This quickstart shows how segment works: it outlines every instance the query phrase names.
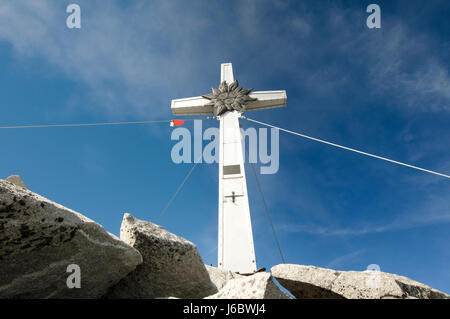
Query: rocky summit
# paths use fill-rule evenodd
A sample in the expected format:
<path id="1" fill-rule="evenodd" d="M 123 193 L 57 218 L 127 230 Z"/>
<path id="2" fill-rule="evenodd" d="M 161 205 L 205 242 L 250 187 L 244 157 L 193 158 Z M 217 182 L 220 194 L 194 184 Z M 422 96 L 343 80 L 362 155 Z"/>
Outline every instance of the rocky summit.
<path id="1" fill-rule="evenodd" d="M 227 270 L 204 265 L 195 244 L 170 232 L 158 225 L 138 219 L 129 214 L 124 214 L 120 232 L 120 239 L 109 233 L 100 225 L 83 215 L 30 191 L 19 176 L 14 175 L 5 180 L 0 180 L 0 298 L 139 298 L 173 299 L 190 298 L 221 299 L 291 299 L 290 295 L 282 291 L 285 289 L 298 299 L 308 298 L 321 299 L 337 298 L 342 299 L 376 299 L 393 298 L 448 299 L 449 295 L 406 277 L 377 271 L 340 271 L 312 266 L 285 264 L 274 266 L 270 272 L 260 272 L 246 277 Z"/>

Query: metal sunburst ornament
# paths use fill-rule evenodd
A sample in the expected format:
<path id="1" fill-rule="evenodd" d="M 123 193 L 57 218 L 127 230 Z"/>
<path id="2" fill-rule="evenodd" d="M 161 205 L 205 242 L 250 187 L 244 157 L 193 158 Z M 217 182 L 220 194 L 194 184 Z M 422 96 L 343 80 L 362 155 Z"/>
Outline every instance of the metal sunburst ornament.
<path id="1" fill-rule="evenodd" d="M 226 112 L 235 110 L 241 112 L 246 112 L 246 105 L 248 102 L 258 100 L 249 96 L 253 88 L 249 89 L 244 89 L 240 88 L 237 80 L 228 85 L 224 80 L 220 85 L 218 89 L 212 87 L 212 93 L 202 96 L 210 101 L 212 101 L 205 105 L 213 106 L 215 116 L 218 116 Z"/>

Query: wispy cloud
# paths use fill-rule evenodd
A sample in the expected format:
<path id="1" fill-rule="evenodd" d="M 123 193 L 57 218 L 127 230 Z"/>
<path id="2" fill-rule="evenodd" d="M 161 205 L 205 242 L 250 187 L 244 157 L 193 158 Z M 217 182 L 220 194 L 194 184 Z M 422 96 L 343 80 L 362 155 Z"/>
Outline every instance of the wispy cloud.
<path id="1" fill-rule="evenodd" d="M 356 26 L 362 31 L 355 34 L 355 23 L 360 23 L 363 12 L 345 9 L 336 5 L 314 4 L 322 8 L 312 12 L 300 4 L 293 12 L 288 4 L 282 2 L 240 1 L 232 2 L 226 12 L 219 2 L 192 2 L 187 6 L 181 1 L 134 1 L 125 6 L 113 1 L 80 1 L 83 22 L 81 30 L 68 30 L 65 26 L 65 3 L 42 0 L 24 1 L 4 0 L 0 5 L 0 39 L 10 43 L 21 58 L 40 57 L 63 72 L 67 77 L 89 87 L 95 102 L 111 112 L 146 114 L 168 114 L 167 99 L 191 93 L 199 94 L 197 82 L 201 81 L 201 87 L 210 88 L 210 80 L 201 70 L 218 58 L 237 56 L 247 60 L 248 67 L 259 70 L 255 80 L 273 76 L 259 64 L 277 62 L 278 69 L 301 80 L 299 85 L 323 95 L 331 95 L 357 80 L 348 77 L 348 68 L 366 68 L 372 85 L 372 93 L 380 95 L 388 94 L 395 97 L 399 105 L 427 110 L 450 110 L 450 79 L 447 68 L 431 51 L 431 39 L 418 33 L 411 39 L 409 27 L 400 20 L 391 26 L 389 32 L 379 32 L 368 39 L 364 31 L 364 24 Z M 420 63 L 411 63 L 412 51 Z M 259 59 L 252 58 L 256 52 L 264 52 Z M 275 21 L 271 20 L 278 14 L 286 18 Z M 338 62 L 341 57 L 352 62 L 345 64 Z"/>
<path id="2" fill-rule="evenodd" d="M 395 98 L 396 105 L 427 111 L 450 111 L 450 79 L 447 66 L 440 62 L 431 51 L 431 40 L 427 35 L 416 34 L 412 38 L 406 25 L 398 21 L 392 28 L 389 34 L 383 34 L 383 37 L 376 37 L 374 41 L 367 41 L 365 45 L 369 63 L 370 77 L 373 86 L 379 94 L 388 93 Z"/>
<path id="3" fill-rule="evenodd" d="M 355 225 L 352 227 L 333 227 L 324 225 L 312 224 L 281 224 L 276 227 L 282 231 L 293 233 L 304 233 L 321 236 L 339 236 L 343 237 L 348 236 L 360 236 L 398 230 L 410 229 L 432 225 L 446 223 L 450 223 L 450 207 L 448 207 L 448 202 L 442 197 L 434 196 L 429 198 L 427 206 L 412 212 L 403 213 L 393 220 L 387 223 L 381 224 L 370 224 L 368 223 Z"/>
<path id="4" fill-rule="evenodd" d="M 325 267 L 328 268 L 337 268 L 342 266 L 354 260 L 358 257 L 362 255 L 365 251 L 364 249 L 359 249 L 361 250 L 354 251 L 335 258 L 328 263 Z"/>
<path id="5" fill-rule="evenodd" d="M 3 1 L 0 5 L 0 38 L 9 42 L 21 59 L 32 57 L 40 57 L 62 72 L 70 79 L 86 85 L 99 105 L 112 112 L 147 114 L 159 114 L 168 112 L 168 108 L 161 107 L 162 103 L 167 104 L 166 96 L 170 89 L 182 85 L 189 86 L 190 80 L 195 80 L 200 68 L 193 66 L 200 61 L 192 58 L 198 42 L 196 38 L 212 21 L 207 15 L 195 14 L 195 9 L 187 6 L 185 13 L 170 1 L 158 1 L 150 3 L 136 2 L 128 8 L 121 8 L 115 2 L 91 1 L 79 1 L 82 9 L 82 28 L 78 30 L 68 30 L 65 25 L 66 14 L 64 3 L 44 0 L 32 1 Z M 124 105 L 131 107 L 129 111 Z M 184 37 L 187 33 L 191 37 Z"/>

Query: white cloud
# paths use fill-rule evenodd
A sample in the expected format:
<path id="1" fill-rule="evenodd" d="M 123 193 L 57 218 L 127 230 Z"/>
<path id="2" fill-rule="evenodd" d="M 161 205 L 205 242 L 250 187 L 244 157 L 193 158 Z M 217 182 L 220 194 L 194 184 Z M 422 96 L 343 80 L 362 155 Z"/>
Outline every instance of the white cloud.
<path id="1" fill-rule="evenodd" d="M 311 34 L 311 27 L 309 23 L 305 21 L 305 19 L 298 17 L 293 17 L 291 21 L 291 25 L 296 32 L 302 36 L 305 37 Z"/>
<path id="2" fill-rule="evenodd" d="M 352 261 L 364 253 L 365 249 L 361 249 L 341 256 L 339 256 L 330 261 L 325 267 L 328 268 L 337 268 L 342 266 Z"/>
<path id="3" fill-rule="evenodd" d="M 387 223 L 373 224 L 366 223 L 354 225 L 353 227 L 333 227 L 314 224 L 281 224 L 276 227 L 281 231 L 295 233 L 305 233 L 322 236 L 361 236 L 371 234 L 382 233 L 390 231 L 411 229 L 438 224 L 446 223 L 450 223 L 450 210 L 446 198 L 435 195 L 423 198 L 425 203 L 422 207 L 415 208 L 413 212 L 405 212 L 397 216 L 398 217 Z"/>
<path id="4" fill-rule="evenodd" d="M 364 50 L 366 54 L 370 78 L 375 93 L 379 95 L 386 94 L 393 97 L 394 103 L 400 107 L 412 108 L 422 111 L 450 111 L 450 78 L 448 74 L 448 68 L 439 61 L 431 52 L 432 41 L 427 35 L 419 34 L 412 36 L 406 25 L 399 22 L 391 26 L 390 30 L 373 39 L 364 41 Z"/>
<path id="5" fill-rule="evenodd" d="M 113 2 L 92 2 L 80 1 L 82 16 L 82 28 L 78 30 L 69 30 L 65 24 L 67 14 L 63 3 L 41 0 L 31 1 L 3 1 L 0 5 L 0 40 L 9 41 L 21 59 L 31 57 L 41 57 L 51 66 L 55 66 L 72 80 L 82 83 L 88 86 L 96 102 L 114 112 L 118 111 L 142 114 L 169 114 L 169 102 L 165 99 L 166 95 L 175 91 L 170 89 L 181 85 L 190 86 L 198 77 L 200 67 L 195 65 L 200 60 L 191 58 L 197 49 L 192 38 L 186 38 L 182 34 L 192 34 L 193 38 L 212 21 L 208 17 L 199 13 L 194 15 L 188 8 L 183 14 L 169 1 L 161 1 L 119 9 Z M 123 104 L 132 106 L 133 110 L 124 110 Z"/>
<path id="6" fill-rule="evenodd" d="M 283 2 L 240 1 L 231 3 L 229 11 L 224 11 L 222 4 L 214 2 L 193 2 L 188 5 L 181 1 L 138 1 L 123 7 L 112 1 L 78 1 L 82 10 L 82 30 L 68 30 L 65 25 L 65 3 L 42 0 L 3 0 L 0 6 L 0 39 L 11 43 L 20 58 L 41 57 L 72 80 L 87 86 L 92 94 L 94 103 L 112 111 L 144 115 L 170 114 L 168 100 L 190 94 L 200 94 L 198 87 L 210 88 L 210 71 L 201 71 L 217 63 L 217 59 L 234 56 L 247 57 L 247 62 L 240 71 L 249 73 L 247 69 L 258 70 L 258 74 L 250 77 L 257 83 L 262 78 L 269 78 L 276 72 L 292 73 L 302 86 L 323 96 L 332 96 L 356 81 L 348 73 L 348 67 L 366 68 L 372 88 L 369 94 L 393 96 L 397 106 L 424 110 L 450 110 L 450 79 L 446 65 L 431 53 L 431 40 L 425 35 L 410 33 L 408 26 L 400 21 L 396 23 L 383 23 L 383 28 L 368 36 L 363 22 L 360 33 L 355 31 L 356 24 L 365 13 L 336 6 L 326 7 L 318 13 L 310 13 L 303 4 L 298 11 L 288 10 Z M 270 14 L 287 16 L 276 24 Z M 269 63 L 279 70 L 261 68 L 259 63 Z M 341 58 L 349 60 L 351 64 L 341 65 Z M 408 61 L 413 55 L 420 63 Z M 251 58 L 257 51 L 259 58 Z M 302 37 L 309 41 L 301 41 Z"/>

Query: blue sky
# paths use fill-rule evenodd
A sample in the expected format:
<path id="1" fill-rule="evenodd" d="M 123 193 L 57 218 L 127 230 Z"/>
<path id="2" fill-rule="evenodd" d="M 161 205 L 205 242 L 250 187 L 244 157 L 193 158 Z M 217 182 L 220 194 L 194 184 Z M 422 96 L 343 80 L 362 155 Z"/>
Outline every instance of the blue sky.
<path id="1" fill-rule="evenodd" d="M 243 86 L 263 90 L 286 89 L 288 97 L 287 108 L 248 113 L 249 117 L 320 138 L 446 174 L 450 174 L 450 74 L 450 26 L 448 1 L 163 1 L 76 1 L 82 9 L 82 29 L 67 29 L 65 7 L 73 1 L 3 0 L 0 5 L 0 126 L 66 123 L 171 119 L 170 99 L 204 94 L 219 83 L 220 63 L 233 62 L 235 76 Z M 369 264 L 378 264 L 382 271 L 404 275 L 450 294 L 450 232 L 450 181 L 446 179 L 285 134 L 280 132 L 280 168 L 277 174 L 259 176 L 287 262 L 346 270 L 365 270 Z M 170 158 L 172 128 L 165 123 L 145 126 L 96 127 L 1 130 L 0 178 L 19 173 L 31 190 L 86 215 L 118 236 L 124 211 L 153 223 L 192 165 L 174 164 Z M 196 169 L 177 199 L 159 222 L 165 228 L 196 243 L 205 263 L 217 265 L 217 165 L 200 164 Z M 269 268 L 281 262 L 251 171 L 247 169 L 247 175 L 256 253 L 258 266 Z M 381 6 L 382 29 L 367 29 L 365 8 L 372 2 Z M 219 125 L 210 120 L 204 127 Z M 254 126 L 243 120 L 243 127 Z"/>

